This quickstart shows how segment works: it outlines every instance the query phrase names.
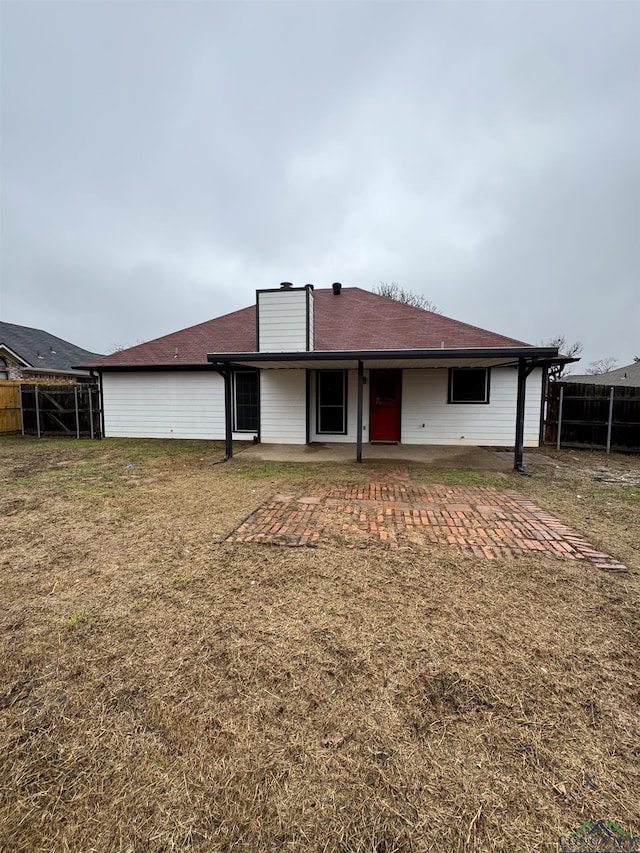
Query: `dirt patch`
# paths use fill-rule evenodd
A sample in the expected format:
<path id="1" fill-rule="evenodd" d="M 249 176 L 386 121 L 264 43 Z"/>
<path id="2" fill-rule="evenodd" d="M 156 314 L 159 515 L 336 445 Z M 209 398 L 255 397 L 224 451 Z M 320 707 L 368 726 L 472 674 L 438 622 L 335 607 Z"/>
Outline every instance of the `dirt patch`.
<path id="1" fill-rule="evenodd" d="M 540 554 L 493 561 L 411 543 L 392 551 L 346 548 L 331 540 L 314 549 L 287 549 L 223 542 L 229 531 L 274 496 L 302 496 L 351 479 L 355 466 L 216 465 L 221 449 L 202 443 L 107 442 L 0 443 L 3 603 L 0 618 L 0 848 L 15 851 L 299 851 L 548 851 L 571 829 L 600 816 L 637 831 L 640 742 L 637 520 L 637 488 L 576 475 L 571 467 L 532 466 L 532 477 L 515 479 L 487 471 L 485 486 L 513 486 L 629 565 L 628 575 L 607 575 L 580 561 L 559 561 Z M 427 483 L 477 482 L 481 474 L 416 466 L 410 470 L 413 481 Z M 15 453 L 40 473 L 31 482 L 8 474 Z M 384 465 L 367 468 L 370 480 L 380 481 Z"/>

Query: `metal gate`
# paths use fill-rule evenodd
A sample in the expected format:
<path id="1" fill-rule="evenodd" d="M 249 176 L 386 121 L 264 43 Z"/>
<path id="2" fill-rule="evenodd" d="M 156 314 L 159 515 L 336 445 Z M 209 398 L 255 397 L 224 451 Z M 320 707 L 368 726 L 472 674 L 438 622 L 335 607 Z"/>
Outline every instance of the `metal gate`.
<path id="1" fill-rule="evenodd" d="M 56 436 L 102 438 L 101 400 L 98 385 L 94 383 L 83 383 L 74 385 L 42 385 L 24 384 L 20 386 L 20 403 L 23 435 Z"/>

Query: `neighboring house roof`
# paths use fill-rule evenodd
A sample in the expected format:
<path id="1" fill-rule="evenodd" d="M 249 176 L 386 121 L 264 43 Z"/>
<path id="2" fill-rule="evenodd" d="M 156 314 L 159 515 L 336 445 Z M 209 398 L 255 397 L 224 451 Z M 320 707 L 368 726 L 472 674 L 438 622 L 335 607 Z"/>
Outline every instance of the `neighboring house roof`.
<path id="1" fill-rule="evenodd" d="M 99 355 L 74 345 L 45 331 L 0 321 L 0 355 L 5 351 L 24 367 L 42 372 L 79 373 L 77 367 L 90 360 L 95 360 Z"/>
<path id="2" fill-rule="evenodd" d="M 360 289 L 344 287 L 337 297 L 331 288 L 314 290 L 314 352 L 402 350 L 525 347 L 529 344 Z M 254 305 L 249 307 L 102 358 L 88 365 L 101 368 L 206 365 L 208 353 L 247 353 L 256 351 L 256 309 Z"/>
<path id="3" fill-rule="evenodd" d="M 587 375 L 568 375 L 560 381 L 575 383 L 614 386 L 640 387 L 640 362 L 636 362 L 627 366 L 621 367 L 603 374 Z"/>

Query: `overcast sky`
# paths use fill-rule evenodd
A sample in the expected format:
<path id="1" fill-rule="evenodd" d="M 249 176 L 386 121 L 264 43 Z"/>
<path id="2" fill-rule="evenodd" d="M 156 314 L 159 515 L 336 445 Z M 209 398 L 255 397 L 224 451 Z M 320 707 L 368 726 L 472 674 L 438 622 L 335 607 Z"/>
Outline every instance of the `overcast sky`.
<path id="1" fill-rule="evenodd" d="M 581 370 L 592 360 L 613 355 L 624 365 L 640 354 L 640 4 L 633 2 L 298 2 L 2 2 L 2 114 L 1 320 L 46 330 L 92 351 L 107 352 L 117 345 L 138 343 L 254 303 L 255 290 L 287 280 L 323 288 L 336 281 L 369 289 L 392 280 L 431 299 L 449 316 L 538 345 L 560 334 L 585 344 Z"/>

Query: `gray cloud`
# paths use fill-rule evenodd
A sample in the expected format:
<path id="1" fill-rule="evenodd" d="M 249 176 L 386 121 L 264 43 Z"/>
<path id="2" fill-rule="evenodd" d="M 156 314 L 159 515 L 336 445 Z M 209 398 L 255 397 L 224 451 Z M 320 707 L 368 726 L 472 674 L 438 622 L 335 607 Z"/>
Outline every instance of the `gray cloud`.
<path id="1" fill-rule="evenodd" d="M 640 27 L 638 6 L 627 3 L 161 3 L 7 3 L 3 7 L 2 84 L 2 269 L 0 309 L 4 320 L 41 327 L 94 351 L 153 337 L 251 303 L 255 289 L 285 279 L 325 286 L 335 279 L 367 288 L 390 279 L 428 295 L 446 314 L 535 343 L 561 333 L 585 343 L 585 361 L 612 354 L 625 363 L 640 350 Z"/>

